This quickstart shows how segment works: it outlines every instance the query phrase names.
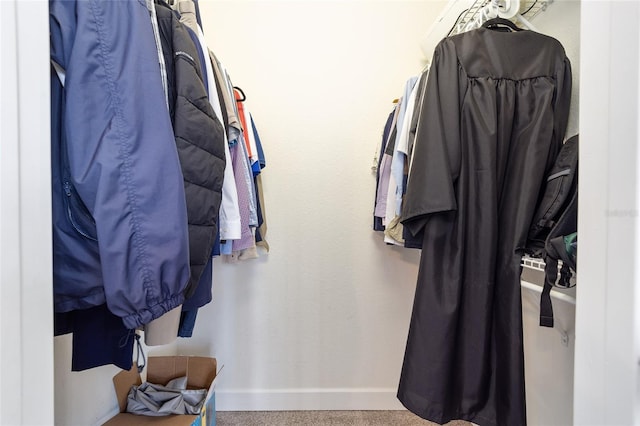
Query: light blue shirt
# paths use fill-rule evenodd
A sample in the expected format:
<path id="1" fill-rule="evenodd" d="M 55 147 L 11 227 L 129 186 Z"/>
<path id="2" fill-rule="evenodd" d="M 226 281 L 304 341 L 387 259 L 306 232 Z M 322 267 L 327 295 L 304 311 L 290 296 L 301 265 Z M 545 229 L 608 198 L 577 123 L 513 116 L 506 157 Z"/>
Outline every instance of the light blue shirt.
<path id="1" fill-rule="evenodd" d="M 409 99 L 412 91 L 419 78 L 420 77 L 414 76 L 407 80 L 399 111 L 397 123 L 398 131 L 397 131 L 391 167 L 391 173 L 395 179 L 396 185 L 395 195 L 397 200 L 396 205 L 396 215 L 401 215 L 401 203 L 403 192 L 404 168 L 404 164 L 406 156 L 404 152 L 398 151 L 399 140 L 401 134 L 400 130 L 404 121 Z M 394 218 L 387 218 L 389 221 Z"/>

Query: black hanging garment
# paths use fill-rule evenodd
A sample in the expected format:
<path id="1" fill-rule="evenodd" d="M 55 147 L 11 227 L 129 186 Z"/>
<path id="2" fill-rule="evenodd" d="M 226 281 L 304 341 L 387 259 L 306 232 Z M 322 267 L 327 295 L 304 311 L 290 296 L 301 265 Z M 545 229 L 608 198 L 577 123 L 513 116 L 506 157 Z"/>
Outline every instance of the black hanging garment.
<path id="1" fill-rule="evenodd" d="M 543 181 L 561 146 L 567 125 L 571 90 L 571 68 L 562 46 L 556 39 L 530 31 L 504 32 L 481 28 L 441 40 L 435 50 L 422 107 L 407 191 L 403 204 L 403 223 L 413 235 L 422 234 L 422 253 L 413 310 L 397 398 L 411 411 L 423 418 L 442 424 L 454 419 L 468 420 L 479 425 L 526 425 L 523 340 L 520 276 L 520 260 Z"/>
<path id="2" fill-rule="evenodd" d="M 224 139 L 224 129 L 217 118 L 208 98 L 202 75 L 197 49 L 189 35 L 187 27 L 182 24 L 170 6 L 164 0 L 156 0 L 156 11 L 168 78 L 169 110 L 175 136 L 177 151 L 184 178 L 185 194 L 188 220 L 190 267 L 190 280 L 185 292 L 186 299 L 193 297 L 205 268 L 209 263 L 216 238 L 219 212 L 222 198 L 222 188 L 225 164 Z"/>

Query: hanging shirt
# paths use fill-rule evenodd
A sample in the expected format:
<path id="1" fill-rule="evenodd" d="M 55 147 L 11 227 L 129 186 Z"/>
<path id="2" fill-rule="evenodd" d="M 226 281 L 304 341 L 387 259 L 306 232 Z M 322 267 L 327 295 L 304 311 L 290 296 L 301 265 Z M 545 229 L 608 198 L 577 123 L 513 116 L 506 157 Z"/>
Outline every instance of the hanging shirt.
<path id="1" fill-rule="evenodd" d="M 397 136 L 394 156 L 392 161 L 391 172 L 396 182 L 395 197 L 396 203 L 395 215 L 400 217 L 401 211 L 402 199 L 405 191 L 406 185 L 407 157 L 409 150 L 410 129 L 416 108 L 416 102 L 418 97 L 418 93 L 421 85 L 418 82 L 422 83 L 426 74 L 424 74 L 414 85 L 409 96 L 401 128 Z"/>
<path id="2" fill-rule="evenodd" d="M 242 148 L 245 157 L 243 160 L 246 166 L 245 178 L 250 194 L 248 201 L 250 214 L 249 221 L 249 225 L 254 227 L 258 225 L 257 212 L 257 198 L 253 180 L 254 172 L 252 164 L 258 161 L 257 156 L 257 151 L 255 147 L 255 141 L 253 141 L 253 133 L 252 128 L 248 125 L 250 122 L 246 113 L 246 108 L 244 107 L 240 92 L 234 88 L 234 90 L 238 112 L 242 125 L 242 130 L 238 140 L 243 142 Z"/>
<path id="3" fill-rule="evenodd" d="M 257 175 L 259 173 L 260 169 L 258 154 L 255 138 L 252 125 L 251 116 L 247 106 L 246 105 L 246 100 L 240 101 L 241 95 L 237 89 L 234 89 L 237 102 L 239 117 L 242 124 L 247 153 L 253 175 Z"/>
<path id="4" fill-rule="evenodd" d="M 224 67 L 214 54 L 212 51 L 209 52 L 216 79 L 221 86 L 221 91 L 223 98 L 223 103 L 226 109 L 228 139 L 231 143 L 238 138 L 238 135 L 242 129 L 238 116 L 235 96 L 233 92 L 233 86 L 227 73 Z"/>
<path id="5" fill-rule="evenodd" d="M 391 155 L 387 152 L 389 147 L 394 140 L 397 132 L 397 122 L 399 107 L 397 104 L 394 111 L 389 135 L 384 147 L 379 167 L 379 182 L 377 190 L 374 216 L 378 217 L 382 219 L 382 226 L 387 225 L 385 220 L 387 205 L 387 199 L 391 169 Z"/>
<path id="6" fill-rule="evenodd" d="M 253 182 L 248 180 L 248 176 L 249 170 L 247 160 L 246 149 L 243 141 L 241 140 L 232 147 L 231 153 L 233 166 L 236 172 L 236 185 L 238 189 L 238 195 L 242 228 L 242 235 L 240 239 L 232 240 L 232 251 L 235 252 L 247 249 L 255 246 L 254 236 L 251 225 L 251 199 L 253 196 L 251 189 Z"/>
<path id="7" fill-rule="evenodd" d="M 414 109 L 409 129 L 409 135 L 407 145 L 406 155 L 408 156 L 408 167 L 407 173 L 409 173 L 411 167 L 413 155 L 413 149 L 417 132 L 418 126 L 421 116 L 423 110 L 421 106 L 424 102 L 424 98 L 426 90 L 429 67 L 425 69 L 418 84 L 418 97 L 414 106 Z M 405 187 L 405 193 L 406 191 L 406 185 Z"/>
<path id="8" fill-rule="evenodd" d="M 260 173 L 266 166 L 266 160 L 261 140 L 252 116 L 250 118 L 250 123 L 252 127 L 258 155 L 258 172 L 254 174 L 254 186 L 256 190 L 256 201 L 258 225 L 255 231 L 255 237 L 256 245 L 264 248 L 268 253 L 269 249 L 268 243 L 266 240 L 267 225 L 264 210 L 265 212 L 265 204 Z"/>
<path id="9" fill-rule="evenodd" d="M 376 176 L 376 196 L 374 201 L 373 230 L 378 231 L 384 231 L 384 226 L 382 222 L 382 218 L 376 215 L 378 199 L 378 193 L 381 182 L 381 164 L 384 156 L 384 152 L 389 135 L 391 131 L 391 128 L 395 114 L 395 107 L 394 110 L 389 114 L 383 130 L 382 139 L 380 145 L 379 151 L 377 154 L 377 162 L 375 166 Z"/>
<path id="10" fill-rule="evenodd" d="M 385 236 L 384 241 L 389 244 L 404 245 L 402 234 L 402 226 L 399 222 L 400 208 L 402 198 L 404 183 L 403 177 L 405 156 L 402 151 L 407 135 L 407 121 L 410 121 L 415 101 L 414 89 L 417 85 L 418 77 L 412 77 L 405 83 L 405 89 L 400 106 L 398 117 L 397 129 L 391 162 L 390 179 L 387 197 L 387 206 L 385 214 L 387 225 L 385 231 Z"/>
<path id="11" fill-rule="evenodd" d="M 158 55 L 158 62 L 159 62 L 161 78 L 163 86 L 167 108 L 169 108 L 169 103 L 168 86 L 166 65 L 162 48 L 159 31 L 156 11 L 155 6 L 153 0 L 146 0 L 145 3 L 150 15 L 151 21 L 156 47 L 156 51 Z"/>
<path id="12" fill-rule="evenodd" d="M 509 425 L 526 425 L 523 338 L 520 281 L 520 262 L 529 227 L 546 174 L 561 146 L 567 125 L 571 88 L 570 64 L 560 43 L 552 38 L 532 31 L 502 32 L 481 28 L 444 39 L 436 47 L 429 75 L 403 210 L 403 223 L 413 235 L 422 235 L 423 241 L 415 299 L 397 397 L 409 410 L 426 419 L 441 424 L 457 419 L 466 420 L 482 426 Z"/>
<path id="13" fill-rule="evenodd" d="M 387 199 L 392 198 L 392 202 L 388 203 L 386 215 L 389 220 L 399 214 L 399 205 L 402 189 L 403 171 L 405 154 L 403 150 L 406 145 L 407 131 L 408 122 L 411 118 L 415 101 L 415 90 L 418 77 L 412 77 L 406 82 L 403 96 L 400 105 L 400 110 L 398 115 L 397 130 L 392 157 L 391 172 L 392 185 L 390 187 Z"/>

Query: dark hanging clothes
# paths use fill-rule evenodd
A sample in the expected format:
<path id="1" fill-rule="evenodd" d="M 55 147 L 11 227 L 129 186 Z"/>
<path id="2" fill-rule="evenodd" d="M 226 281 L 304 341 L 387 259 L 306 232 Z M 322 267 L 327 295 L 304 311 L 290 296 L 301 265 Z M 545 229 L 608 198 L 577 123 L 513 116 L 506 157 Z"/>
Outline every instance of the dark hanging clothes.
<path id="1" fill-rule="evenodd" d="M 216 235 L 216 240 L 208 263 L 205 267 L 195 292 L 191 298 L 186 299 L 182 307 L 181 317 L 179 322 L 178 337 L 192 337 L 195 326 L 198 310 L 213 300 L 213 258 L 220 255 L 220 234 L 219 229 Z"/>
<path id="2" fill-rule="evenodd" d="M 62 313 L 55 313 L 54 328 L 55 336 L 72 333 L 72 371 L 81 371 L 105 365 L 112 364 L 124 370 L 131 370 L 132 362 L 135 330 L 127 329 L 120 318 L 109 311 L 106 304 L 99 306 Z"/>
<path id="3" fill-rule="evenodd" d="M 397 397 L 408 409 L 421 417 L 442 424 L 454 419 L 468 420 L 482 426 L 493 425 L 517 426 L 526 424 L 522 319 L 521 314 L 520 259 L 545 174 L 560 148 L 567 124 L 571 89 L 571 68 L 563 48 L 556 39 L 531 31 L 499 32 L 481 28 L 445 39 L 436 47 L 427 84 L 416 140 L 413 163 L 403 207 L 403 224 L 414 235 L 422 234 L 422 252 L 412 317 Z"/>
<path id="4" fill-rule="evenodd" d="M 190 280 L 184 295 L 188 300 L 196 293 L 201 276 L 210 260 L 211 253 L 216 240 L 217 226 L 222 195 L 222 186 L 225 165 L 224 138 L 224 130 L 209 101 L 202 75 L 203 66 L 198 61 L 199 54 L 186 26 L 181 23 L 169 5 L 164 0 L 156 0 L 156 10 L 163 53 L 170 59 L 166 64 L 169 84 L 173 83 L 173 98 L 169 98 L 169 103 L 178 156 L 183 175 L 189 234 Z"/>

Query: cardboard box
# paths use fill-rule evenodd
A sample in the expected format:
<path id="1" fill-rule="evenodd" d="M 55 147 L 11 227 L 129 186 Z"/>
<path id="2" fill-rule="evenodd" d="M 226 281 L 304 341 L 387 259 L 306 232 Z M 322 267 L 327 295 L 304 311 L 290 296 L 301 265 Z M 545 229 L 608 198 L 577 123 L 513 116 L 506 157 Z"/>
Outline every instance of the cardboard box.
<path id="1" fill-rule="evenodd" d="M 132 386 L 141 384 L 141 378 L 134 363 L 134 365 L 130 371 L 122 371 L 113 378 L 116 394 L 121 412 L 105 423 L 106 426 L 157 425 L 168 426 L 215 426 L 216 422 L 215 401 L 214 389 L 218 370 L 215 358 L 180 356 L 164 356 L 162 357 L 149 357 L 147 368 L 147 382 L 165 385 L 170 380 L 187 375 L 188 389 L 209 389 L 200 415 L 172 415 L 159 417 L 143 416 L 126 413 L 127 401 L 127 396 Z"/>

